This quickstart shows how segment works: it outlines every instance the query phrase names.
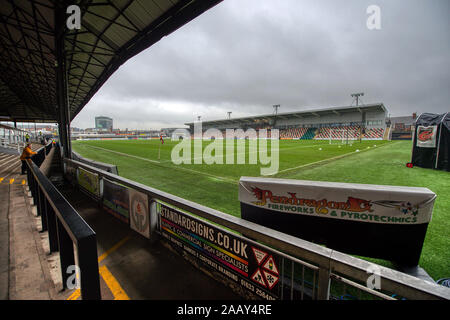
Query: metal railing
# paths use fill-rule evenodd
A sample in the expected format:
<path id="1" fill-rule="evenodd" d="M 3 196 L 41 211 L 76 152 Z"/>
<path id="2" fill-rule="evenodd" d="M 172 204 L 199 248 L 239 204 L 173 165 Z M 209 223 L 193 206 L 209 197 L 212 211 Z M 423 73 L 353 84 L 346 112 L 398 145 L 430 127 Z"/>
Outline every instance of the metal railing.
<path id="1" fill-rule="evenodd" d="M 27 160 L 28 170 L 27 169 L 28 184 L 35 204 L 37 208 L 37 214 L 41 217 L 42 227 L 42 231 L 48 231 L 48 237 L 50 252 L 59 252 L 62 281 L 63 289 L 69 288 L 68 280 L 73 274 L 73 269 L 68 267 L 77 265 L 79 269 L 81 298 L 84 299 L 101 299 L 100 285 L 98 265 L 96 234 L 50 181 L 41 171 L 35 161 L 40 164 L 53 146 L 50 144 L 41 148 L 33 161 Z"/>
<path id="2" fill-rule="evenodd" d="M 82 168 L 98 175 L 99 180 L 107 179 L 148 195 L 150 202 L 164 203 L 221 226 L 232 230 L 277 252 L 282 258 L 282 279 L 281 299 L 308 298 L 324 300 L 344 298 L 347 293 L 346 286 L 352 297 L 359 297 L 363 299 L 370 299 L 374 297 L 378 299 L 390 299 L 394 296 L 409 299 L 450 299 L 450 289 L 358 258 L 330 249 L 233 216 L 142 184 L 107 172 L 78 161 L 64 158 L 65 165 L 74 169 Z M 366 286 L 370 274 L 368 270 L 376 270 L 381 289 L 377 290 Z M 290 284 L 287 288 L 283 288 L 284 284 Z M 338 287 L 344 285 L 344 290 Z M 309 273 L 308 277 L 304 273 Z"/>
<path id="3" fill-rule="evenodd" d="M 96 161 L 84 158 L 79 154 L 73 151 L 72 152 L 72 159 L 81 162 L 85 163 L 92 166 L 111 173 L 118 175 L 118 169 L 116 165 L 113 165 Z"/>

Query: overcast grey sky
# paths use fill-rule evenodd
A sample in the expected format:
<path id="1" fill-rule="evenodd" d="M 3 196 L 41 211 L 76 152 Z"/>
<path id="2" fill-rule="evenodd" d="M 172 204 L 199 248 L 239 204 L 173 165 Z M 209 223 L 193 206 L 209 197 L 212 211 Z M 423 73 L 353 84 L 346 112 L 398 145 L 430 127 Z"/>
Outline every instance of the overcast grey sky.
<path id="1" fill-rule="evenodd" d="M 274 104 L 281 104 L 280 112 L 297 111 L 336 106 L 346 106 L 352 103 L 351 93 L 364 92 L 363 103 L 383 102 L 392 116 L 408 115 L 414 112 L 432 112 L 441 113 L 450 111 L 450 31 L 450 1 L 446 0 L 272 0 L 225 0 L 218 5 L 127 62 L 110 78 L 72 122 L 73 127 L 94 127 L 94 116 L 101 115 L 113 117 L 115 128 L 158 129 L 164 127 L 178 127 L 195 120 L 200 115 L 203 121 L 226 118 L 228 110 L 235 117 L 272 113 Z M 370 15 L 366 11 L 371 4 L 381 8 L 381 30 L 368 30 L 366 23 Z"/>

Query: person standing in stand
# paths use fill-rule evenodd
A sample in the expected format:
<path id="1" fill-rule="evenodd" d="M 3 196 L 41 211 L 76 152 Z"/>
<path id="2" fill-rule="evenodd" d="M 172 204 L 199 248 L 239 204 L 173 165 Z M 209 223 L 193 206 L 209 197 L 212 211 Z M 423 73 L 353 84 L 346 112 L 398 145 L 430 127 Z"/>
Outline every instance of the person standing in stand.
<path id="1" fill-rule="evenodd" d="M 26 160 L 31 158 L 32 154 L 33 155 L 37 153 L 31 150 L 31 143 L 27 143 L 26 147 L 24 148 L 20 158 L 22 165 L 21 170 L 21 174 L 25 174 L 27 170 L 27 167 Z"/>

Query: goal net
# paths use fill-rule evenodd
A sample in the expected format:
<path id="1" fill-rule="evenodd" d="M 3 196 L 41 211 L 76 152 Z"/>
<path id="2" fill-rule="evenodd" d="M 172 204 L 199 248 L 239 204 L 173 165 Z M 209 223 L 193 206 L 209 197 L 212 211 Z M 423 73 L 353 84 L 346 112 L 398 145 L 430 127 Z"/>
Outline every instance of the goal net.
<path id="1" fill-rule="evenodd" d="M 356 140 L 359 134 L 354 130 L 353 130 L 346 128 L 330 128 L 329 135 L 329 144 L 346 144 L 350 141 Z"/>

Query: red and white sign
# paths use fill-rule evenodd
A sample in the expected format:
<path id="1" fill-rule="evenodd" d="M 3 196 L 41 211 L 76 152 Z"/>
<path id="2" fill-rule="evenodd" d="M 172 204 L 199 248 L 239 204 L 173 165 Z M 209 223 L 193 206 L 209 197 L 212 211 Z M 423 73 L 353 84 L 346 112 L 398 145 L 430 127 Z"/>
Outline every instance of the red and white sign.
<path id="1" fill-rule="evenodd" d="M 268 254 L 265 252 L 256 248 L 252 247 L 252 250 L 257 261 L 258 265 L 260 265 L 262 261 L 266 258 Z"/>
<path id="2" fill-rule="evenodd" d="M 279 272 L 276 265 L 274 260 L 272 256 L 270 256 L 266 261 L 263 266 L 263 268 L 276 274 L 277 275 L 279 275 Z"/>
<path id="3" fill-rule="evenodd" d="M 148 198 L 147 194 L 142 193 L 133 189 L 129 189 L 129 196 L 130 224 L 130 228 L 136 231 L 141 234 L 147 238 L 150 238 L 150 220 L 148 204 Z"/>
<path id="4" fill-rule="evenodd" d="M 251 279 L 256 282 L 263 286 L 264 287 L 266 287 L 266 285 L 263 277 L 261 272 L 259 268 L 257 268 L 257 269 L 253 275 L 252 275 Z"/>
<path id="5" fill-rule="evenodd" d="M 264 276 L 269 289 L 271 289 L 275 286 L 279 279 L 279 277 L 274 275 L 274 274 L 268 272 L 264 270 L 263 269 Z"/>
<path id="6" fill-rule="evenodd" d="M 258 267 L 255 272 L 252 276 L 251 279 L 262 286 L 267 287 L 271 290 L 275 286 L 279 279 L 279 271 L 274 260 L 273 256 L 268 254 L 268 253 L 254 247 L 251 247 L 258 264 Z M 260 268 L 260 267 L 262 267 L 262 272 Z"/>
<path id="7" fill-rule="evenodd" d="M 430 148 L 435 148 L 436 146 L 436 140 L 437 126 L 418 126 L 416 130 L 417 134 L 417 144 L 416 142 L 417 147 Z"/>

